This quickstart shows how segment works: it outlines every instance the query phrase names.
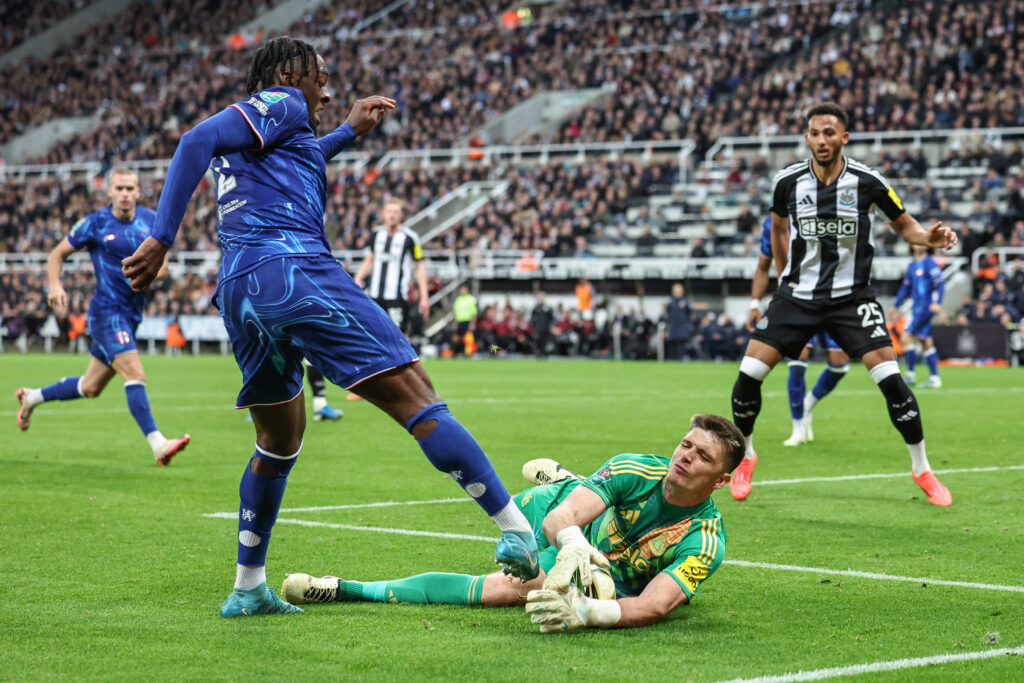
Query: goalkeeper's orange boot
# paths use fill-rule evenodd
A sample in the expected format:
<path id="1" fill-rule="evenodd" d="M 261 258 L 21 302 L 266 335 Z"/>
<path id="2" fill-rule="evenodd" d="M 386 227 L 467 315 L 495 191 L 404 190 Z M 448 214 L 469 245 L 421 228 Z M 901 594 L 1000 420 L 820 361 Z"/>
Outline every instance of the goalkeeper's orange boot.
<path id="1" fill-rule="evenodd" d="M 743 500 L 750 494 L 752 487 L 752 474 L 757 462 L 756 451 L 751 458 L 744 458 L 740 465 L 736 469 L 733 474 L 730 484 L 730 491 L 735 500 Z"/>
<path id="2" fill-rule="evenodd" d="M 952 498 L 951 494 L 947 488 L 939 482 L 932 472 L 928 470 L 919 475 L 911 475 L 914 480 L 926 494 L 929 502 L 934 505 L 941 506 L 952 506 Z"/>

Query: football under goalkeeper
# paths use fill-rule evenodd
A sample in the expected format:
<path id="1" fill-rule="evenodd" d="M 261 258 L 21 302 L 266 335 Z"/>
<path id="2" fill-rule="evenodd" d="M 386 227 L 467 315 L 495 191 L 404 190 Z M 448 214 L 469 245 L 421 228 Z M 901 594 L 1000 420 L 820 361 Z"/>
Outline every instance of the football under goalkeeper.
<path id="1" fill-rule="evenodd" d="M 482 576 L 432 572 L 398 580 L 365 582 L 297 574 L 288 574 L 282 588 L 284 598 L 294 604 L 358 601 L 400 603 L 511 606 L 524 604 L 533 621 L 546 633 L 590 627 L 634 627 L 655 624 L 680 605 L 689 603 L 702 583 L 718 568 L 724 557 L 726 535 L 720 514 L 710 496 L 713 491 L 729 484 L 732 470 L 742 461 L 745 443 L 736 425 L 721 416 L 702 414 L 692 417 L 689 430 L 670 458 L 655 455 L 621 454 L 610 459 L 594 474 L 583 479 L 550 459 L 533 460 L 524 466 L 524 476 L 541 485 L 523 491 L 513 498 L 533 526 L 540 550 L 540 575 L 524 583 L 498 572 Z"/>

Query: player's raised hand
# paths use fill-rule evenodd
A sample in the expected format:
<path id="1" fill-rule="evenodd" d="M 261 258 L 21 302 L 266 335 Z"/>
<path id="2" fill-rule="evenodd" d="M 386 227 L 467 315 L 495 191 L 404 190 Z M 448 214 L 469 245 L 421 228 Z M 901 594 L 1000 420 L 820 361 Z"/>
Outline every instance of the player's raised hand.
<path id="1" fill-rule="evenodd" d="M 355 131 L 357 135 L 361 136 L 371 131 L 382 119 L 386 111 L 395 109 L 397 105 L 395 100 L 383 96 L 375 95 L 356 101 L 346 121 Z"/>
<path id="2" fill-rule="evenodd" d="M 48 306 L 53 310 L 57 317 L 62 318 L 67 315 L 68 299 L 67 294 L 64 288 L 59 284 L 55 287 L 51 287 L 47 297 Z"/>
<path id="3" fill-rule="evenodd" d="M 168 248 L 153 237 L 147 237 L 132 255 L 122 260 L 122 272 L 130 281 L 131 288 L 135 291 L 145 291 L 159 274 L 164 263 Z"/>
<path id="4" fill-rule="evenodd" d="M 958 238 L 955 232 L 949 227 L 943 225 L 941 221 L 937 221 L 926 230 L 926 239 L 929 246 L 937 248 L 950 249 L 958 243 Z"/>

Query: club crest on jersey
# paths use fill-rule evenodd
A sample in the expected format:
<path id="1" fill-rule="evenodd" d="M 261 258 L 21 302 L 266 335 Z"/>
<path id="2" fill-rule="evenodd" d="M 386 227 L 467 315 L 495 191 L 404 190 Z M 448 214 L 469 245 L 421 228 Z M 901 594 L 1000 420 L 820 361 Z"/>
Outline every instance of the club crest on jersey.
<path id="1" fill-rule="evenodd" d="M 113 233 L 109 233 L 104 236 L 104 241 L 108 241 L 108 242 L 113 240 L 116 239 L 117 235 Z"/>
<path id="2" fill-rule="evenodd" d="M 273 91 L 265 91 L 258 94 L 261 100 L 269 104 L 274 104 L 290 96 L 288 93 Z"/>
<path id="3" fill-rule="evenodd" d="M 813 238 L 827 236 L 855 236 L 858 232 L 858 220 L 854 218 L 841 217 L 831 218 L 806 217 L 799 219 L 799 232 L 802 237 L 809 237 Z"/>
<path id="4" fill-rule="evenodd" d="M 855 205 L 856 201 L 855 196 L 852 190 L 848 190 L 839 195 L 839 204 L 843 206 L 851 206 Z"/>

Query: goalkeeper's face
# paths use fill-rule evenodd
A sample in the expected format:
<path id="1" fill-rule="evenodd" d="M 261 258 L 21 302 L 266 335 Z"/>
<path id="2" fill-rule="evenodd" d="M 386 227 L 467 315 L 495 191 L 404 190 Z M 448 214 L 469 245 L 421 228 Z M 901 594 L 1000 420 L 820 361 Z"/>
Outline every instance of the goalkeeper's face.
<path id="1" fill-rule="evenodd" d="M 673 453 L 666 479 L 666 483 L 689 493 L 708 496 L 715 490 L 729 483 L 730 477 L 725 449 L 718 441 L 711 432 L 698 428 L 693 428 L 684 437 Z"/>

